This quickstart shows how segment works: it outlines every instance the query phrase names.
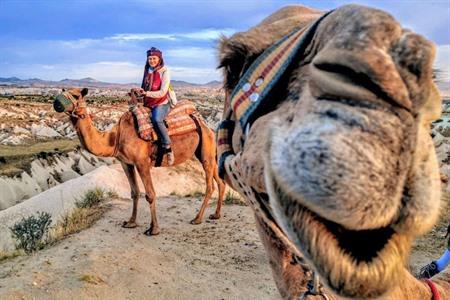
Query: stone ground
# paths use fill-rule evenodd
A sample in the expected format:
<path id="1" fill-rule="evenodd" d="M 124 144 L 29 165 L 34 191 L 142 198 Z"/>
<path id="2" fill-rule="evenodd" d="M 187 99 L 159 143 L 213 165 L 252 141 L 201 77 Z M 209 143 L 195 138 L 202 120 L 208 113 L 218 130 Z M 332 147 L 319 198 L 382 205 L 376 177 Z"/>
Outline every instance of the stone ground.
<path id="1" fill-rule="evenodd" d="M 280 299 L 276 289 L 266 257 L 255 228 L 253 216 L 250 207 L 235 205 L 224 205 L 222 219 L 215 221 L 206 220 L 202 225 L 192 225 L 188 222 L 194 217 L 201 201 L 195 198 L 166 197 L 160 198 L 157 205 L 161 232 L 160 236 L 148 237 L 142 234 L 148 226 L 149 212 L 145 200 L 141 199 L 138 218 L 139 226 L 133 229 L 125 229 L 120 226 L 123 221 L 128 218 L 131 210 L 131 201 L 127 199 L 112 200 L 108 212 L 92 227 L 69 237 L 51 248 L 45 249 L 31 256 L 18 257 L 0 264 L 0 299 Z M 206 213 L 213 213 L 214 205 Z"/>

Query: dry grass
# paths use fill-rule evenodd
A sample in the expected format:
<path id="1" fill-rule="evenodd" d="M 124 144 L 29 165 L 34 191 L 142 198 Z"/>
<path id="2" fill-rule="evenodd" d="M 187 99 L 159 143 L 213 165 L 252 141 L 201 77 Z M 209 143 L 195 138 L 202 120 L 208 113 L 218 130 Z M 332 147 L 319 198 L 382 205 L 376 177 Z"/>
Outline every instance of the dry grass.
<path id="1" fill-rule="evenodd" d="M 25 170 L 29 170 L 31 162 L 38 156 L 42 154 L 65 153 L 73 150 L 80 145 L 78 139 L 72 140 L 60 139 L 62 140 L 56 140 L 39 142 L 29 145 L 22 145 L 14 146 L 0 145 L 0 157 L 3 163 L 0 163 L 0 175 L 11 176 L 19 175 Z"/>
<path id="2" fill-rule="evenodd" d="M 20 145 L 14 146 L 0 145 L 0 152 L 2 157 L 9 158 L 20 157 L 24 157 L 40 153 L 41 152 L 51 152 L 57 149 L 62 152 L 73 150 L 76 146 L 80 144 L 78 140 L 73 140 L 59 139 L 61 140 L 56 140 L 40 142 L 30 145 Z"/>
<path id="3" fill-rule="evenodd" d="M 196 198 L 200 198 L 204 196 L 206 194 L 203 191 L 197 190 L 198 191 L 190 192 L 184 195 L 184 197 L 191 198 L 189 197 Z"/>
<path id="4" fill-rule="evenodd" d="M 81 231 L 88 228 L 98 220 L 100 219 L 103 214 L 108 208 L 104 205 L 99 205 L 94 207 L 88 208 L 75 208 L 71 211 L 63 216 L 57 223 L 49 232 L 49 239 L 46 245 L 52 245 L 70 235 Z"/>
<path id="5" fill-rule="evenodd" d="M 79 280 L 90 284 L 95 284 L 95 285 L 103 283 L 105 283 L 105 282 L 100 276 L 88 274 L 84 274 L 79 277 Z"/>
<path id="6" fill-rule="evenodd" d="M 75 208 L 64 215 L 50 231 L 47 244 L 53 244 L 71 234 L 79 232 L 89 227 L 102 217 L 103 213 L 110 207 L 102 202 L 107 198 L 117 197 L 117 193 L 113 191 L 107 192 L 100 188 L 95 188 L 86 192 L 83 198 L 75 203 Z"/>
<path id="7" fill-rule="evenodd" d="M 4 261 L 5 260 L 11 259 L 20 256 L 25 255 L 25 252 L 22 250 L 14 250 L 16 251 L 8 252 L 0 251 L 0 263 Z"/>
<path id="8" fill-rule="evenodd" d="M 237 192 L 230 190 L 229 189 L 226 193 L 224 200 L 224 204 L 227 205 L 234 205 L 247 206 L 246 202 L 242 199 L 242 198 Z"/>

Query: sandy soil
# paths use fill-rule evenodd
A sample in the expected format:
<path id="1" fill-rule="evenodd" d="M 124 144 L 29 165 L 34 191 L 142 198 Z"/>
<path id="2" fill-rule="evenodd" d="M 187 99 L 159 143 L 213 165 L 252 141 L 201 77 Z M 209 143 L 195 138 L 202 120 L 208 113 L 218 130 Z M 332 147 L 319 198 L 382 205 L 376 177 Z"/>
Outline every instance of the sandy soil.
<path id="1" fill-rule="evenodd" d="M 166 197 L 159 198 L 158 207 L 161 235 L 149 238 L 141 233 L 148 227 L 149 211 L 145 201 L 140 201 L 138 224 L 136 229 L 124 229 L 119 225 L 130 216 L 131 208 L 130 200 L 111 200 L 111 209 L 92 227 L 68 238 L 56 245 L 28 257 L 20 257 L 7 261 L 0 265 L 0 299 L 279 299 L 263 249 L 255 229 L 253 216 L 250 207 L 234 205 L 223 206 L 223 219 L 216 221 L 208 220 L 197 226 L 188 223 L 194 216 L 200 205 L 200 200 L 193 198 Z M 212 214 L 215 204 L 206 211 Z"/>
<path id="2" fill-rule="evenodd" d="M 31 256 L 19 257 L 0 263 L 0 299 L 172 299 L 280 299 L 262 246 L 255 228 L 253 215 L 250 207 L 235 205 L 225 205 L 222 210 L 222 220 L 206 220 L 203 224 L 196 226 L 190 224 L 201 204 L 201 199 L 182 197 L 178 192 L 175 196 L 159 197 L 157 205 L 161 234 L 150 238 L 142 234 L 149 226 L 150 217 L 147 202 L 141 197 L 138 213 L 138 227 L 133 229 L 123 229 L 121 223 L 129 218 L 131 211 L 131 199 L 113 199 L 106 204 L 110 207 L 103 217 L 91 227 Z M 410 268 L 415 273 L 422 266 L 439 257 L 445 248 L 446 242 L 443 237 L 450 217 L 449 197 L 445 197 L 440 221 L 429 234 L 417 241 L 412 255 Z M 190 162 L 184 167 L 154 170 L 159 194 L 169 195 L 169 189 L 165 193 L 160 189 L 169 188 L 162 183 L 169 182 L 167 176 L 180 177 L 180 186 L 195 186 L 196 181 L 202 181 L 200 165 Z M 216 203 L 212 203 L 204 216 L 214 212 Z"/>
<path id="3" fill-rule="evenodd" d="M 201 225 L 195 226 L 188 223 L 194 216 L 200 205 L 200 200 L 196 198 L 160 197 L 157 205 L 161 232 L 160 236 L 148 237 L 141 233 L 148 227 L 149 211 L 145 200 L 141 199 L 138 214 L 139 227 L 132 229 L 125 229 L 120 226 L 123 220 L 128 219 L 131 208 L 131 202 L 128 198 L 109 201 L 110 208 L 102 218 L 89 229 L 73 235 L 54 246 L 27 257 L 18 257 L 0 264 L 0 299 L 184 299 L 280 299 L 271 275 L 265 254 L 256 232 L 252 213 L 250 207 L 235 205 L 224 205 L 222 219 L 217 221 L 207 220 Z M 415 272 L 422 266 L 438 256 L 442 252 L 434 247 L 425 247 L 426 239 L 421 241 L 421 247 L 417 247 L 411 258 L 411 269 Z M 207 212 L 212 213 L 215 206 L 214 202 Z M 444 247 L 444 238 L 439 243 Z"/>

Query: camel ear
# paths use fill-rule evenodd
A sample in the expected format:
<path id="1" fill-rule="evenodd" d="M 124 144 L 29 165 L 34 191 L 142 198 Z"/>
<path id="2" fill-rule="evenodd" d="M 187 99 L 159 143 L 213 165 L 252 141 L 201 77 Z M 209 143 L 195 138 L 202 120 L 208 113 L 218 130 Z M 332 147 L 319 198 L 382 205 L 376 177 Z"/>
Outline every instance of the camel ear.
<path id="1" fill-rule="evenodd" d="M 83 98 L 84 97 L 88 94 L 88 88 L 84 88 L 81 90 L 81 94 Z"/>
<path id="2" fill-rule="evenodd" d="M 222 68 L 224 76 L 224 87 L 230 91 L 234 89 L 238 82 L 240 77 L 245 69 L 248 59 L 249 54 L 247 49 L 245 45 L 232 40 L 231 38 L 222 37 L 222 38 L 219 44 L 219 53 L 220 61 L 218 69 Z"/>
<path id="3" fill-rule="evenodd" d="M 64 88 L 62 88 L 62 92 L 65 92 L 67 90 Z"/>

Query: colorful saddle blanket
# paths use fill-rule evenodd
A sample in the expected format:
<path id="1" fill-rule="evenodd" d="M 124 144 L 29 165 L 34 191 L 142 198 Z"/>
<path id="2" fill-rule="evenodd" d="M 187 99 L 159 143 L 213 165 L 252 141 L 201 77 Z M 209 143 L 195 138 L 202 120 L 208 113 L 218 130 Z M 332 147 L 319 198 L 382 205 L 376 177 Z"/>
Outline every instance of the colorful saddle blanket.
<path id="1" fill-rule="evenodd" d="M 178 102 L 176 106 L 172 108 L 165 120 L 168 130 L 169 136 L 181 135 L 196 130 L 197 127 L 192 115 L 197 113 L 196 107 L 192 102 L 185 100 Z M 131 110 L 136 118 L 138 127 L 138 132 L 141 139 L 148 141 L 156 141 L 158 138 L 150 120 L 150 109 L 142 106 L 134 106 Z"/>

